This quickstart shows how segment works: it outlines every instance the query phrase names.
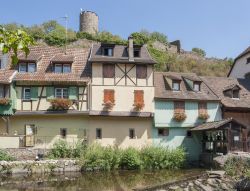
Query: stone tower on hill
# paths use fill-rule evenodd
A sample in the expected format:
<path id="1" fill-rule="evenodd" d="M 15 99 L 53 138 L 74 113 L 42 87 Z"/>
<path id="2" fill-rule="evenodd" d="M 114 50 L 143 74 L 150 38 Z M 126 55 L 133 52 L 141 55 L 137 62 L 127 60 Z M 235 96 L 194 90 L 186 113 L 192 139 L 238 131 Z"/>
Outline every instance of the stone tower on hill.
<path id="1" fill-rule="evenodd" d="M 80 16 L 80 31 L 82 32 L 86 32 L 92 34 L 94 34 L 98 32 L 98 24 L 99 20 L 98 16 L 95 12 L 89 11 L 81 11 Z"/>

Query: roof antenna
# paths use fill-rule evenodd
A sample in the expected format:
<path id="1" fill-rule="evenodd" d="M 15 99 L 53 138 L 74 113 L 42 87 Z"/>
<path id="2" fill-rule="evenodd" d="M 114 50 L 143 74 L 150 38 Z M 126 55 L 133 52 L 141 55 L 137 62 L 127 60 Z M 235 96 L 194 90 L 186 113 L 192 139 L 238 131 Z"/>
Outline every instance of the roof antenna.
<path id="1" fill-rule="evenodd" d="M 65 19 L 65 53 L 66 55 L 67 47 L 67 40 L 68 36 L 67 38 L 68 34 L 68 20 L 69 16 L 68 18 L 67 13 L 64 17 L 60 17 L 64 19 Z"/>

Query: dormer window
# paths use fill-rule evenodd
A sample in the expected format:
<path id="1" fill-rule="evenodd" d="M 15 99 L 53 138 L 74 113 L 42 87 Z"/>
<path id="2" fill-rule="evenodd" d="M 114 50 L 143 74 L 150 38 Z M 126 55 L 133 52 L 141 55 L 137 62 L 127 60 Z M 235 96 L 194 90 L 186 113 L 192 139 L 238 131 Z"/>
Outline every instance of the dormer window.
<path id="1" fill-rule="evenodd" d="M 135 59 L 136 57 L 140 57 L 140 49 L 134 49 L 134 55 Z"/>
<path id="2" fill-rule="evenodd" d="M 239 90 L 237 88 L 236 90 L 232 90 L 232 98 L 235 99 L 239 99 Z"/>
<path id="3" fill-rule="evenodd" d="M 250 62 L 250 57 L 247 58 L 247 63 L 245 64 L 249 64 Z"/>
<path id="4" fill-rule="evenodd" d="M 199 82 L 195 82 L 194 81 L 193 86 L 194 91 L 199 92 L 200 90 L 200 83 Z"/>
<path id="5" fill-rule="evenodd" d="M 19 72 L 22 73 L 31 72 L 32 73 L 36 72 L 36 63 L 19 63 Z"/>
<path id="6" fill-rule="evenodd" d="M 71 64 L 65 63 L 58 63 L 54 64 L 54 72 L 57 73 L 70 73 L 71 71 Z"/>
<path id="7" fill-rule="evenodd" d="M 172 90 L 175 91 L 180 91 L 180 81 L 177 81 L 173 80 L 172 83 Z"/>
<path id="8" fill-rule="evenodd" d="M 109 57 L 113 56 L 113 47 L 103 47 L 103 55 L 106 56 L 111 56 Z"/>

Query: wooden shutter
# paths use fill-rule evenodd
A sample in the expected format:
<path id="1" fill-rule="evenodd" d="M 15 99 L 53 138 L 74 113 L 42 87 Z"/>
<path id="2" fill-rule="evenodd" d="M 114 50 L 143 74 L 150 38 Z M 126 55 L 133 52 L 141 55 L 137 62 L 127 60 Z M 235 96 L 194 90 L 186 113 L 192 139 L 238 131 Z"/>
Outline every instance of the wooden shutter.
<path id="1" fill-rule="evenodd" d="M 37 100 L 38 98 L 38 87 L 31 87 L 31 99 L 33 100 Z"/>
<path id="2" fill-rule="evenodd" d="M 184 113 L 185 111 L 185 102 L 181 101 L 178 101 L 174 102 L 174 112 L 179 113 Z"/>
<path id="3" fill-rule="evenodd" d="M 77 100 L 78 98 L 78 88 L 76 87 L 71 86 L 70 88 L 69 86 L 69 99 L 72 100 Z"/>
<path id="4" fill-rule="evenodd" d="M 146 79 L 147 77 L 147 66 L 143 65 L 137 65 L 136 68 L 136 77 L 139 79 Z"/>
<path id="5" fill-rule="evenodd" d="M 54 87 L 46 87 L 46 93 L 47 99 L 54 99 Z"/>
<path id="6" fill-rule="evenodd" d="M 106 89 L 104 91 L 104 103 L 106 103 L 110 101 L 110 102 L 114 103 L 115 102 L 114 95 L 114 90 L 110 90 Z"/>
<path id="7" fill-rule="evenodd" d="M 135 90 L 134 93 L 134 101 L 135 105 L 136 103 L 140 103 L 144 104 L 144 91 L 142 90 Z"/>
<path id="8" fill-rule="evenodd" d="M 207 111 L 207 103 L 205 102 L 199 102 L 198 106 L 199 114 L 204 114 L 205 113 L 206 115 Z"/>
<path id="9" fill-rule="evenodd" d="M 114 78 L 115 76 L 115 65 L 113 64 L 103 64 L 103 77 L 106 78 Z"/>

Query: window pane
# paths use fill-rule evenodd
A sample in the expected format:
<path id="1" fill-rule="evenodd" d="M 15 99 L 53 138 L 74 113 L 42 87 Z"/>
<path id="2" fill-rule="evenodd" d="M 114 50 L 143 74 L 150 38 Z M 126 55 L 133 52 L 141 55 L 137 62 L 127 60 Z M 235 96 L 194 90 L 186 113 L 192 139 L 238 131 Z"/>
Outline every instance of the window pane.
<path id="1" fill-rule="evenodd" d="M 58 73 L 62 73 L 62 64 L 55 64 L 55 68 L 54 69 L 55 71 L 53 72 Z"/>
<path id="2" fill-rule="evenodd" d="M 136 75 L 138 79 L 146 79 L 147 77 L 147 66 L 141 65 L 137 65 L 136 68 Z"/>
<path id="3" fill-rule="evenodd" d="M 29 63 L 28 66 L 28 72 L 35 72 L 36 70 L 36 64 L 34 63 Z"/>
<path id="4" fill-rule="evenodd" d="M 168 136 L 169 134 L 169 129 L 167 128 L 161 128 L 159 129 L 158 130 L 158 136 Z"/>
<path id="5" fill-rule="evenodd" d="M 71 71 L 71 69 L 70 64 L 64 64 L 63 67 L 63 73 L 70 73 Z"/>
<path id="6" fill-rule="evenodd" d="M 233 98 L 239 98 L 239 90 L 233 90 Z"/>
<path id="7" fill-rule="evenodd" d="M 103 55 L 106 56 L 113 56 L 113 48 L 104 48 L 103 51 L 104 49 Z"/>
<path id="8" fill-rule="evenodd" d="M 1 85 L 0 88 L 0 98 L 4 98 L 4 86 Z"/>
<path id="9" fill-rule="evenodd" d="M 63 90 L 63 98 L 68 98 L 68 90 L 69 89 L 65 88 Z"/>
<path id="10" fill-rule="evenodd" d="M 62 89 L 60 88 L 56 88 L 55 91 L 55 97 L 58 98 L 62 98 Z"/>
<path id="11" fill-rule="evenodd" d="M 194 91 L 200 91 L 200 84 L 194 83 Z"/>
<path id="12" fill-rule="evenodd" d="M 102 139 L 102 130 L 100 129 L 96 129 L 96 139 Z"/>
<path id="13" fill-rule="evenodd" d="M 23 73 L 26 72 L 26 63 L 20 63 L 19 66 L 19 72 Z"/>
<path id="14" fill-rule="evenodd" d="M 24 88 L 24 99 L 28 99 L 27 100 L 31 99 L 31 93 L 30 88 Z"/>
<path id="15" fill-rule="evenodd" d="M 103 67 L 103 77 L 106 78 L 114 78 L 115 76 L 115 65 L 113 64 L 104 64 Z"/>
<path id="16" fill-rule="evenodd" d="M 172 86 L 173 90 L 178 91 L 180 90 L 180 84 L 177 82 L 173 82 L 173 88 Z"/>
<path id="17" fill-rule="evenodd" d="M 135 130 L 133 129 L 129 129 L 129 137 L 130 139 L 134 139 L 135 137 Z"/>
<path id="18" fill-rule="evenodd" d="M 108 56 L 112 56 L 113 54 L 113 50 L 114 49 L 110 48 L 108 50 Z"/>

